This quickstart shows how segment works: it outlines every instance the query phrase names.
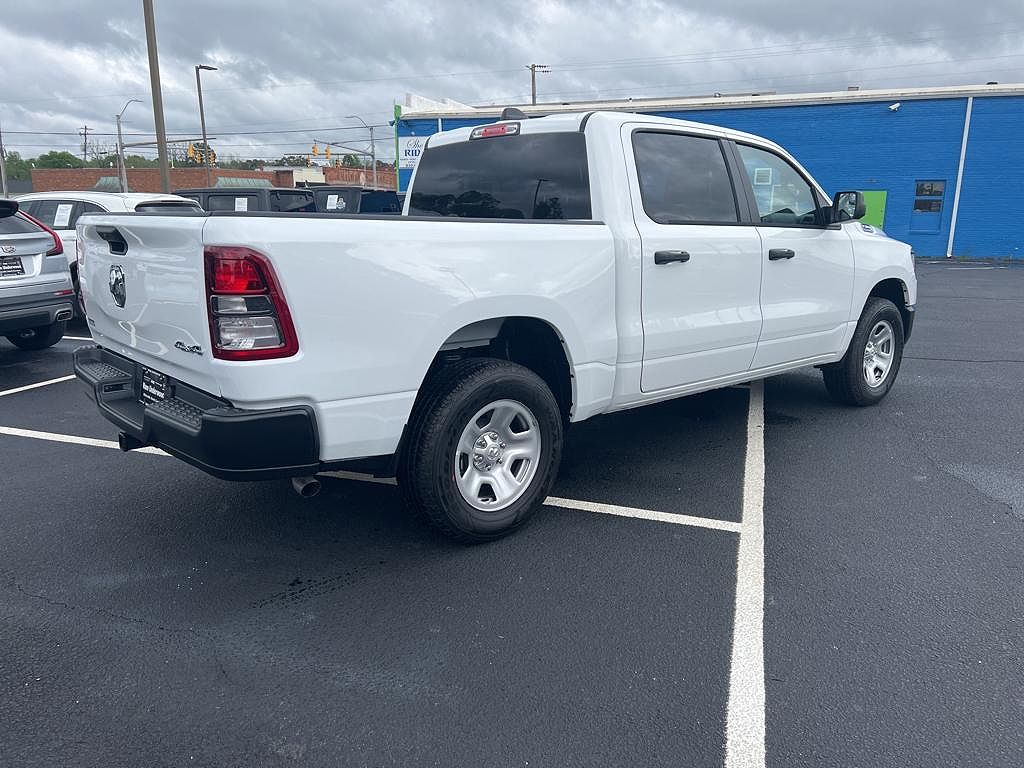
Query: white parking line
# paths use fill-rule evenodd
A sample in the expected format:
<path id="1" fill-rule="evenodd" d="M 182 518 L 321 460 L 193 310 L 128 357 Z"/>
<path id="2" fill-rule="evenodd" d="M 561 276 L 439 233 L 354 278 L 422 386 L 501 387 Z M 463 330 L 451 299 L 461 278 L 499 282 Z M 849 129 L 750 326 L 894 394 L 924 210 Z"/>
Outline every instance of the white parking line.
<path id="1" fill-rule="evenodd" d="M 66 335 L 62 337 L 62 340 L 88 341 L 93 341 L 93 337 L 88 337 L 70 336 Z"/>
<path id="2" fill-rule="evenodd" d="M 660 522 L 713 529 L 737 533 L 741 533 L 741 525 L 735 522 L 680 514 L 667 513 L 636 508 L 554 497 L 549 497 L 543 502 L 546 506 L 564 508 L 610 515 L 650 520 Z"/>
<path id="3" fill-rule="evenodd" d="M 15 388 L 3 391 L 0 391 L 0 397 L 11 395 L 30 390 L 70 380 L 75 378 L 74 374 L 62 377 Z"/>
<path id="4" fill-rule="evenodd" d="M 121 450 L 117 442 L 84 437 L 67 435 L 9 427 L 0 427 L 0 434 L 5 435 L 87 446 Z M 137 452 L 151 454 L 168 456 L 165 452 L 157 448 L 149 447 L 137 449 Z"/>
<path id="5" fill-rule="evenodd" d="M 736 522 L 649 510 L 637 508 L 555 497 L 548 497 L 544 502 L 545 506 L 639 519 L 740 533 L 743 526 Z M 4 435 L 110 449 L 120 449 L 118 442 L 11 427 L 0 427 L 0 435 Z M 347 480 L 397 486 L 395 478 L 379 478 L 360 473 L 341 471 L 326 471 L 317 474 Z M 167 456 L 166 452 L 154 447 L 137 448 L 135 452 Z"/>
<path id="6" fill-rule="evenodd" d="M 763 513 L 765 475 L 763 382 L 758 380 L 751 385 L 747 425 L 747 445 L 744 472 L 742 527 L 740 532 L 726 735 L 726 768 L 763 768 L 765 764 L 765 688 L 763 626 L 764 616 L 764 546 Z"/>

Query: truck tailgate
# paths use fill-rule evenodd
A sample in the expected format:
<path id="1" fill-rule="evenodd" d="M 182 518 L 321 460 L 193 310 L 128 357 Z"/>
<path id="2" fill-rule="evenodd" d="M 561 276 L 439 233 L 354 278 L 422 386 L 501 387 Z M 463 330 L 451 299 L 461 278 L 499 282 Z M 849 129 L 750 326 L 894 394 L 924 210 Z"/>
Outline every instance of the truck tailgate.
<path id="1" fill-rule="evenodd" d="M 80 277 L 91 334 L 99 345 L 209 393 L 221 394 L 214 375 L 206 301 L 203 238 L 206 216 L 160 216 L 128 214 L 84 217 L 78 228 L 81 264 Z"/>

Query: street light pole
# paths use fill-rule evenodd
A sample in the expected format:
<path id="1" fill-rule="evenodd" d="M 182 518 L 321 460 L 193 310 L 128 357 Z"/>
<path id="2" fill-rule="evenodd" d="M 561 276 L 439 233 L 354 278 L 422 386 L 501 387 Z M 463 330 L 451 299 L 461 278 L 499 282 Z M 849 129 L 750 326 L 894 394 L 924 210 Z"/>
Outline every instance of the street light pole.
<path id="1" fill-rule="evenodd" d="M 348 115 L 345 119 L 357 119 L 368 129 L 370 142 L 371 146 L 370 150 L 372 167 L 372 176 L 374 190 L 378 187 L 377 165 L 375 151 L 374 128 L 366 123 L 362 118 L 356 115 Z"/>
<path id="2" fill-rule="evenodd" d="M 209 160 L 209 148 L 207 138 L 203 100 L 200 74 L 201 70 L 216 71 L 218 68 L 207 65 L 196 65 L 195 69 L 201 126 L 204 150 L 203 149 L 204 164 L 206 171 L 206 179 L 207 187 L 211 186 L 211 172 Z"/>
<path id="3" fill-rule="evenodd" d="M 137 99 L 132 99 L 127 102 L 119 113 L 115 117 L 117 129 L 117 149 L 119 168 L 120 187 L 122 192 L 128 192 L 128 186 L 121 123 L 121 119 L 125 111 L 131 103 L 142 103 Z"/>
<path id="4" fill-rule="evenodd" d="M 160 171 L 162 192 L 167 193 L 171 191 L 170 175 L 167 151 L 166 132 L 163 109 L 155 26 L 153 0 L 143 0 L 143 5 L 149 68 Z"/>

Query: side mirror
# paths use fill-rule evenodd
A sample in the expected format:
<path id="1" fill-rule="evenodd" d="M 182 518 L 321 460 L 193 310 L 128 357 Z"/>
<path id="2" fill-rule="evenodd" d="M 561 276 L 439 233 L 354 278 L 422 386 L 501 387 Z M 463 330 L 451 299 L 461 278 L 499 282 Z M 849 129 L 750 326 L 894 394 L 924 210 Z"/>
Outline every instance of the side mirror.
<path id="1" fill-rule="evenodd" d="M 840 222 L 852 220 L 858 220 L 864 217 L 866 213 L 866 206 L 863 194 L 857 190 L 835 193 L 832 206 L 832 222 Z"/>
<path id="2" fill-rule="evenodd" d="M 0 199 L 0 219 L 10 217 L 17 213 L 19 209 L 19 205 L 17 201 L 8 199 Z"/>

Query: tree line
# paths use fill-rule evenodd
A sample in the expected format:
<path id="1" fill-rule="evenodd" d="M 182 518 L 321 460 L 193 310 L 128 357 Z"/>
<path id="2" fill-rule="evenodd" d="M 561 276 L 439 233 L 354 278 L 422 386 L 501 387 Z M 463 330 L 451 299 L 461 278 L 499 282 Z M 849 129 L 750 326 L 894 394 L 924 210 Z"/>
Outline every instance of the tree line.
<path id="1" fill-rule="evenodd" d="M 86 160 L 70 152 L 53 150 L 32 158 L 24 158 L 16 151 L 5 151 L 6 172 L 9 180 L 30 180 L 32 168 L 44 169 L 63 168 L 110 168 L 112 175 L 117 173 L 118 163 L 116 153 L 96 154 Z M 258 170 L 266 166 L 305 167 L 310 163 L 307 155 L 285 155 L 276 159 L 250 159 L 232 158 L 218 159 L 213 167 L 241 170 Z M 158 160 L 131 153 L 125 157 L 126 168 L 157 168 Z M 341 165 L 345 167 L 369 167 L 369 160 L 364 161 L 356 155 L 346 154 L 341 157 Z M 175 167 L 198 167 L 202 164 L 174 151 L 173 163 Z M 392 169 L 394 165 L 377 160 L 378 168 Z"/>

